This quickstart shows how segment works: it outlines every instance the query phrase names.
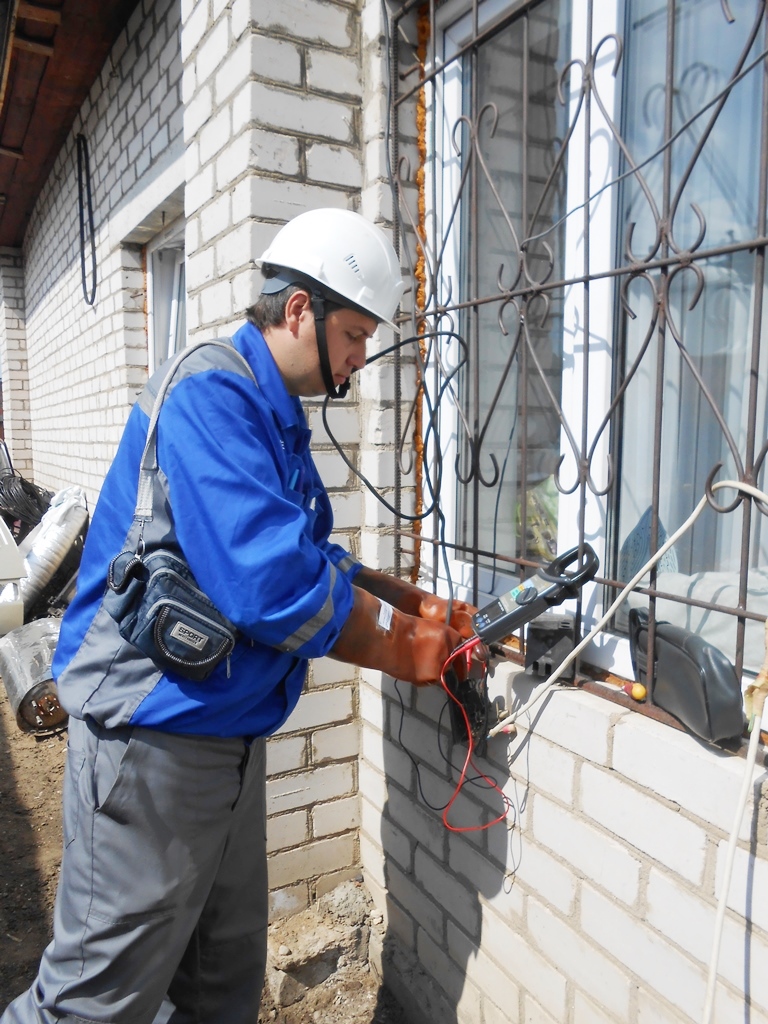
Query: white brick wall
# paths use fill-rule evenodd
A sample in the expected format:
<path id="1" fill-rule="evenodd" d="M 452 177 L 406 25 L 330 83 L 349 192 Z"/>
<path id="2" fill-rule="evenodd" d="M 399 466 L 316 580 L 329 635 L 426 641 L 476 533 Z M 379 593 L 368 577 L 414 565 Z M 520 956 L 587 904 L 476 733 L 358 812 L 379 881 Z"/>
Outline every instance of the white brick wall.
<path id="1" fill-rule="evenodd" d="M 53 489 L 75 483 L 83 485 L 93 505 L 130 407 L 145 380 L 147 367 L 144 268 L 140 249 L 134 242 L 123 246 L 110 228 L 129 207 L 135 210 L 175 151 L 181 154 L 181 63 L 178 50 L 179 10 L 175 0 L 141 0 L 121 33 L 76 120 L 35 206 L 23 247 L 28 371 L 30 467 L 36 482 Z M 83 132 L 88 142 L 96 234 L 97 287 L 94 307 L 86 305 L 81 289 L 75 136 Z M 23 443 L 14 426 L 13 446 Z M 90 251 L 85 262 L 90 272 Z"/>
<path id="2" fill-rule="evenodd" d="M 435 744 L 442 701 L 432 694 L 406 695 L 405 720 L 391 690 L 366 686 L 361 704 L 363 715 L 363 866 L 375 899 L 389 920 L 391 938 L 423 929 L 449 959 L 450 970 L 432 974 L 434 956 L 417 967 L 408 959 L 409 980 L 418 990 L 441 986 L 446 1000 L 456 1005 L 457 977 L 478 991 L 484 1021 L 551 1020 L 567 1024 L 700 1020 L 729 820 L 718 820 L 718 782 L 727 789 L 743 771 L 744 761 L 710 749 L 669 728 L 577 690 L 553 695 L 542 707 L 533 730 L 491 741 L 488 760 L 478 760 L 477 768 L 495 777 L 520 812 L 510 832 L 503 827 L 448 837 L 437 810 L 429 809 L 416 783 L 416 771 L 395 739 L 399 736 L 418 763 L 424 793 L 437 807 L 451 796 L 451 782 L 437 783 L 441 756 Z M 768 961 L 768 915 L 764 912 L 768 867 L 763 838 L 753 854 L 754 831 L 745 826 L 731 889 L 719 975 L 716 1021 L 743 1021 L 744 981 L 748 978 L 752 1020 L 768 1014 L 768 988 L 761 969 Z M 477 808 L 487 804 L 486 821 L 493 813 L 493 794 L 467 788 L 452 808 L 451 821 L 460 827 L 477 823 Z M 443 750 L 458 766 L 465 748 L 452 746 L 443 721 Z M 648 735 L 648 744 L 627 755 L 629 736 Z M 657 779 L 655 765 L 665 765 L 674 778 Z M 702 799 L 701 782 L 710 786 L 711 805 Z M 427 1015 L 427 995 L 420 1004 L 425 1021 L 440 1020 Z M 753 771 L 759 793 L 764 768 Z M 585 735 L 594 747 L 585 751 Z M 572 735 L 577 722 L 583 735 Z"/>
<path id="3" fill-rule="evenodd" d="M 623 777 L 597 769 L 590 765 L 584 765 L 582 772 L 581 804 L 586 815 L 610 830 L 629 845 L 670 866 L 679 874 L 694 884 L 700 884 L 703 879 L 707 837 L 705 829 L 679 814 L 679 809 L 666 806 L 655 796 L 636 789 Z"/>
<path id="4" fill-rule="evenodd" d="M 641 860 L 630 853 L 628 848 L 605 832 L 574 816 L 570 809 L 547 800 L 543 795 L 538 795 L 535 802 L 533 832 L 536 839 L 552 850 L 568 849 L 570 863 L 582 877 L 592 881 L 625 903 L 632 905 L 638 897 L 642 864 Z M 535 769 L 531 770 L 536 778 Z"/>
<path id="5" fill-rule="evenodd" d="M 29 387 L 26 342 L 26 331 L 22 256 L 20 251 L 6 248 L 0 251 L 0 369 L 2 376 L 4 437 L 15 470 L 27 479 L 33 480 L 33 471 L 31 445 L 31 424 L 29 410 Z"/>
<path id="6" fill-rule="evenodd" d="M 187 153 L 187 254 L 191 264 L 202 249 L 212 251 L 213 273 L 189 281 L 188 327 L 192 335 L 207 336 L 234 322 L 258 292 L 259 275 L 253 262 L 283 221 L 310 207 L 325 205 L 346 208 L 354 204 L 361 185 L 361 157 L 357 135 L 357 111 L 360 102 L 359 59 L 355 12 L 344 3 L 296 4 L 288 0 L 265 7 L 245 1 L 216 5 L 202 0 L 185 12 L 182 30 L 185 99 L 184 130 Z"/>

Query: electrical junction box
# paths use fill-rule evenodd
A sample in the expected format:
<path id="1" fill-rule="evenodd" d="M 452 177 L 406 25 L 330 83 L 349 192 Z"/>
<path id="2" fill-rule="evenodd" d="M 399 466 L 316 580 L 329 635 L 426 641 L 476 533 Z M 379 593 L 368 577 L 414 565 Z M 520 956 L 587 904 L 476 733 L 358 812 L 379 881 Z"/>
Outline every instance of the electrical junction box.
<path id="1" fill-rule="evenodd" d="M 536 674 L 546 678 L 560 666 L 576 645 L 575 618 L 574 614 L 565 614 L 545 613 L 532 620 L 527 627 L 525 651 L 525 669 L 531 669 Z M 572 681 L 575 676 L 575 667 L 572 663 L 561 678 L 561 681 Z"/>

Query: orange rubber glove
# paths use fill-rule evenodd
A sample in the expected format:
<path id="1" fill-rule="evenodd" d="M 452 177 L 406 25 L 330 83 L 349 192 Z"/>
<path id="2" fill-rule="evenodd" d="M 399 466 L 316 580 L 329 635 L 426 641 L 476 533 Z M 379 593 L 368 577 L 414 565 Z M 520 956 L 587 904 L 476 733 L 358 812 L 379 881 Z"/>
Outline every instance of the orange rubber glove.
<path id="1" fill-rule="evenodd" d="M 448 607 L 448 601 L 424 590 L 404 580 L 371 569 L 364 566 L 355 579 L 355 585 L 389 603 L 407 614 L 437 622 L 445 623 Z M 464 601 L 454 600 L 451 607 L 450 625 L 466 640 L 474 634 L 471 619 L 477 609 Z"/>
<path id="2" fill-rule="evenodd" d="M 450 626 L 458 632 L 464 639 L 468 639 L 474 635 L 472 617 L 478 609 L 464 601 L 454 600 L 451 604 Z M 419 604 L 418 615 L 423 618 L 445 623 L 449 604 L 448 600 L 423 591 L 423 596 Z"/>
<path id="3" fill-rule="evenodd" d="M 334 659 L 385 672 L 395 678 L 420 686 L 438 682 L 445 661 L 462 639 L 455 629 L 433 617 L 423 618 L 405 613 L 381 601 L 371 593 L 355 586 L 353 610 L 329 655 Z"/>

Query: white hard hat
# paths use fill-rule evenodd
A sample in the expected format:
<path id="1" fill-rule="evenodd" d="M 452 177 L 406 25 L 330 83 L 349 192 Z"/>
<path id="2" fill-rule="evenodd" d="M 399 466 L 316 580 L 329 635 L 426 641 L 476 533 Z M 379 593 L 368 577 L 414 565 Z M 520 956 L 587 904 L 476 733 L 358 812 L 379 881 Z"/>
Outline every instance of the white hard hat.
<path id="1" fill-rule="evenodd" d="M 327 208 L 308 211 L 299 215 L 282 227 L 256 264 L 272 273 L 262 289 L 265 293 L 278 291 L 303 277 L 318 283 L 331 299 L 341 299 L 379 321 L 395 327 L 391 321 L 404 288 L 397 256 L 385 234 L 361 215 L 351 211 Z M 291 271 L 301 276 L 292 276 Z"/>

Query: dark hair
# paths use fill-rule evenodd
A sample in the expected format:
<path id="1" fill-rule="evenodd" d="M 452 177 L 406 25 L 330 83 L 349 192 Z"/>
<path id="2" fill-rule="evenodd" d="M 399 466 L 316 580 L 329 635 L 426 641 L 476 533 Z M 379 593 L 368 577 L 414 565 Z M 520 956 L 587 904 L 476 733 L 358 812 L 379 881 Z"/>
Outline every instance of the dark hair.
<path id="1" fill-rule="evenodd" d="M 261 294 L 255 303 L 246 310 L 246 318 L 253 324 L 262 331 L 268 328 L 281 325 L 285 320 L 285 309 L 287 302 L 291 295 L 300 290 L 307 290 L 299 284 L 288 286 L 280 292 Z"/>
<path id="2" fill-rule="evenodd" d="M 280 326 L 285 320 L 285 307 L 290 297 L 298 291 L 309 291 L 308 285 L 293 284 L 276 293 L 262 293 L 254 304 L 245 311 L 246 318 L 262 332 L 271 327 Z M 327 313 L 339 309 L 346 308 L 341 304 L 326 298 L 325 307 Z"/>

